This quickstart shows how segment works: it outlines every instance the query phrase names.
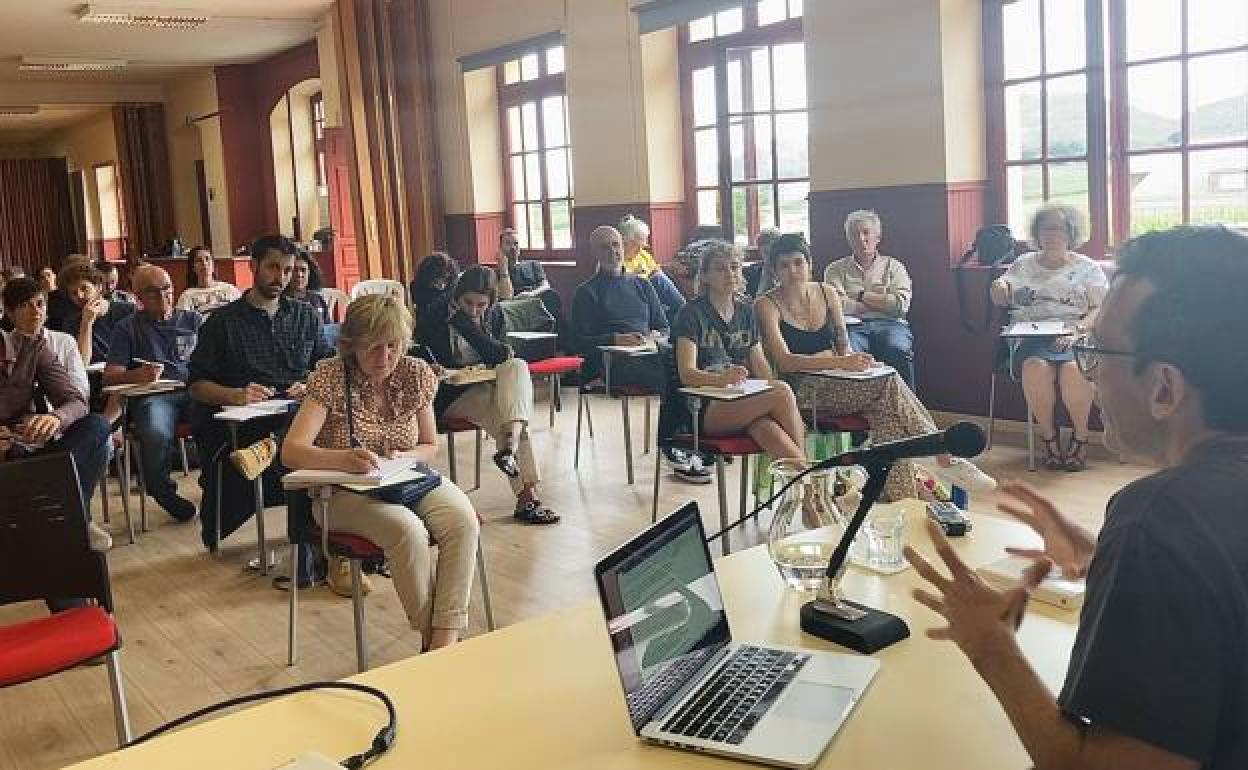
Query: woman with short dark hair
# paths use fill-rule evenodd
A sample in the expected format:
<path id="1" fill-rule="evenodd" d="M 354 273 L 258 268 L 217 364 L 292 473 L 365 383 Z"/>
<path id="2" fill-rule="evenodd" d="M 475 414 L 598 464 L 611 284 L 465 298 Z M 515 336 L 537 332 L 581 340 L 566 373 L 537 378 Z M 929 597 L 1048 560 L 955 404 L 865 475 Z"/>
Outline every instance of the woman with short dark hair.
<path id="1" fill-rule="evenodd" d="M 195 246 L 188 254 L 186 287 L 178 299 L 177 308 L 181 310 L 192 310 L 203 314 L 236 300 L 242 295 L 233 284 L 215 279 L 215 261 L 211 250 L 204 246 Z"/>
<path id="2" fill-rule="evenodd" d="M 493 457 L 496 466 L 508 477 L 517 499 L 514 517 L 525 524 L 552 524 L 561 518 L 541 502 L 536 493 L 540 477 L 528 430 L 533 415 L 533 386 L 527 363 L 514 355 L 510 347 L 501 341 L 502 330 L 501 319 L 493 310 L 497 296 L 497 279 L 493 270 L 476 264 L 460 274 L 451 292 L 450 316 L 439 321 L 437 316 L 427 315 L 417 324 L 417 341 L 424 344 L 436 363 L 446 369 L 491 368 L 494 379 L 465 385 L 443 384 L 433 405 L 438 416 L 467 420 L 492 435 L 498 448 Z"/>
<path id="3" fill-rule="evenodd" d="M 289 283 L 285 292 L 287 296 L 310 304 L 317 312 L 322 324 L 333 323 L 326 300 L 319 292 L 323 285 L 319 267 L 315 259 L 307 251 L 299 250 L 296 254 L 296 259 Z"/>

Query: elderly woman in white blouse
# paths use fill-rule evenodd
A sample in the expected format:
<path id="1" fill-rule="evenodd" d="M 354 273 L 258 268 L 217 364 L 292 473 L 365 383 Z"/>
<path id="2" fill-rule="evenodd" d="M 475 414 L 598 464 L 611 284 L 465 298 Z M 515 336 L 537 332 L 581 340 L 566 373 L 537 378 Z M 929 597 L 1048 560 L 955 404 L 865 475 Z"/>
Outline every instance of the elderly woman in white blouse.
<path id="1" fill-rule="evenodd" d="M 1011 321 L 1062 321 L 1069 333 L 1058 337 L 1025 338 L 1011 343 L 1011 360 L 1016 376 L 1020 374 L 1028 408 L 1038 423 L 1046 455 L 1045 466 L 1052 470 L 1082 471 L 1087 467 L 1088 426 L 1094 390 L 1078 369 L 1071 347 L 1075 337 L 1089 329 L 1108 289 L 1108 278 L 1096 261 L 1072 250 L 1084 241 L 1081 212 L 1067 205 L 1052 204 L 1039 208 L 1032 217 L 1029 233 L 1038 250 L 1021 255 L 991 287 L 993 303 L 1010 309 Z M 1055 420 L 1056 405 L 1060 398 L 1074 427 L 1069 444 L 1063 445 Z"/>

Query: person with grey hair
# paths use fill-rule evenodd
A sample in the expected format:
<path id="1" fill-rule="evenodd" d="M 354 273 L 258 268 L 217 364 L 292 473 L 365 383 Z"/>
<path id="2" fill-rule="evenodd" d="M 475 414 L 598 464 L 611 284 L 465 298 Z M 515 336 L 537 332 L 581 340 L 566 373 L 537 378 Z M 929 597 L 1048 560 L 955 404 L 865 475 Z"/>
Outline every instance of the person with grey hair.
<path id="1" fill-rule="evenodd" d="M 647 248 L 650 235 L 650 228 L 644 221 L 630 213 L 620 220 L 618 227 L 622 240 L 624 257 L 623 266 L 625 272 L 641 276 L 651 283 L 669 319 L 674 317 L 685 303 L 685 298 L 672 280 Z"/>
<path id="2" fill-rule="evenodd" d="M 1074 336 L 1090 328 L 1108 289 L 1108 279 L 1102 268 L 1093 260 L 1072 250 L 1083 241 L 1082 217 L 1079 211 L 1068 205 L 1052 204 L 1040 207 L 1033 215 L 1028 232 L 1038 250 L 1021 255 L 991 287 L 993 303 L 1010 309 L 1011 321 L 1062 321 L 1072 334 L 1055 338 L 1027 338 L 1011 342 L 1011 360 L 1015 375 L 1020 376 L 1028 408 L 1039 426 L 1046 454 L 1045 465 L 1052 470 L 1083 471 L 1087 466 L 1088 425 L 1094 390 L 1076 365 L 1071 347 Z M 1059 394 L 1074 427 L 1069 446 L 1064 448 L 1055 421 L 1055 409 Z"/>
<path id="3" fill-rule="evenodd" d="M 906 267 L 896 258 L 880 254 L 878 248 L 882 234 L 882 223 L 877 213 L 868 209 L 850 212 L 845 221 L 845 234 L 853 253 L 828 265 L 823 278 L 842 295 L 845 314 L 861 319 L 849 331 L 851 347 L 858 352 L 866 352 L 897 370 L 907 385 L 914 389 L 913 335 L 906 319 L 912 299 L 912 283 Z"/>

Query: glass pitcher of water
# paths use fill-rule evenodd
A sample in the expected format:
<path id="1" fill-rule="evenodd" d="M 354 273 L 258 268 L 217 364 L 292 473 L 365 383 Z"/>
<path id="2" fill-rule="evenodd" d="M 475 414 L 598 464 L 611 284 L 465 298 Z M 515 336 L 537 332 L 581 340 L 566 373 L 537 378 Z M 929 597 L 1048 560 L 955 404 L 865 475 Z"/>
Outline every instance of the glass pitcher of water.
<path id="1" fill-rule="evenodd" d="M 817 591 L 821 586 L 828 561 L 845 531 L 846 520 L 835 501 L 837 495 L 842 492 L 837 469 L 821 469 L 810 473 L 788 489 L 779 502 L 769 530 L 768 541 L 769 553 L 782 578 L 790 587 L 802 591 Z M 772 462 L 771 472 L 776 490 L 790 482 L 807 466 L 790 458 Z"/>

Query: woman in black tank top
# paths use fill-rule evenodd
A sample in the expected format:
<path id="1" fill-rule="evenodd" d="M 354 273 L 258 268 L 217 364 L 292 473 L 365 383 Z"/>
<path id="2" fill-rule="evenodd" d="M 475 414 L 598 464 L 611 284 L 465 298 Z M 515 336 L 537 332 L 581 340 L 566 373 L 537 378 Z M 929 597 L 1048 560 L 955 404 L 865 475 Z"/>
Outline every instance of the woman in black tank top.
<path id="1" fill-rule="evenodd" d="M 869 354 L 851 352 L 838 293 L 831 286 L 811 280 L 811 263 L 808 246 L 800 235 L 784 235 L 772 245 L 768 261 L 777 286 L 755 302 L 755 313 L 765 352 L 782 377 L 792 385 L 800 410 L 817 431 L 819 418 L 855 416 L 867 419 L 874 442 L 885 442 L 933 432 L 937 429 L 929 413 L 896 373 L 886 371 L 866 379 L 851 379 L 818 374 L 826 370 L 864 372 L 877 364 Z M 995 482 L 969 463 L 943 456 L 925 467 L 961 486 L 972 488 L 994 488 Z M 891 501 L 917 495 L 912 464 L 899 462 L 890 474 L 884 493 Z"/>

